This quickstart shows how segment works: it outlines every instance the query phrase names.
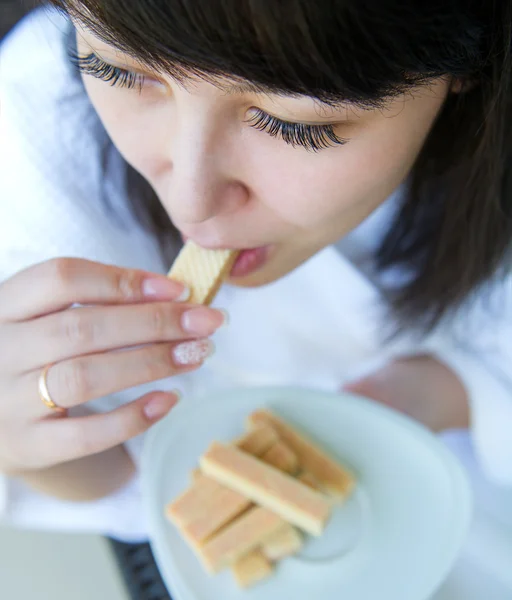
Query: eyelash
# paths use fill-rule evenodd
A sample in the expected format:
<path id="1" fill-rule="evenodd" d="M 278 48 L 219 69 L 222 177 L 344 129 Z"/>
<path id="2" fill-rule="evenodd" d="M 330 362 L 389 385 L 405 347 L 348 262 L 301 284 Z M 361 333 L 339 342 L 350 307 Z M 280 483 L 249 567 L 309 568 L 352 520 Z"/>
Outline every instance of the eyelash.
<path id="1" fill-rule="evenodd" d="M 91 53 L 84 56 L 73 54 L 71 56 L 71 62 L 84 74 L 89 75 L 102 80 L 114 86 L 130 89 L 138 87 L 141 91 L 144 84 L 145 78 L 143 75 L 136 73 L 110 65 L 102 60 L 95 53 Z"/>
<path id="2" fill-rule="evenodd" d="M 295 147 L 299 146 L 315 152 L 335 146 L 347 144 L 348 140 L 341 138 L 335 134 L 334 125 L 311 125 L 300 123 L 295 123 L 282 120 L 268 114 L 258 109 L 253 109 L 254 115 L 247 121 L 251 126 L 259 130 L 267 133 L 273 137 L 280 137 L 286 143 Z"/>
<path id="3" fill-rule="evenodd" d="M 265 132 L 271 136 L 282 140 L 293 147 L 301 147 L 314 152 L 329 148 L 346 144 L 349 141 L 336 135 L 333 125 L 312 125 L 290 122 L 279 119 L 264 112 L 259 109 L 253 109 L 254 113 L 247 122 L 256 129 Z M 109 64 L 100 59 L 96 54 L 91 53 L 84 56 L 76 54 L 70 54 L 71 61 L 82 73 L 102 80 L 113 86 L 130 89 L 138 87 L 141 92 L 146 78 L 142 75 Z"/>

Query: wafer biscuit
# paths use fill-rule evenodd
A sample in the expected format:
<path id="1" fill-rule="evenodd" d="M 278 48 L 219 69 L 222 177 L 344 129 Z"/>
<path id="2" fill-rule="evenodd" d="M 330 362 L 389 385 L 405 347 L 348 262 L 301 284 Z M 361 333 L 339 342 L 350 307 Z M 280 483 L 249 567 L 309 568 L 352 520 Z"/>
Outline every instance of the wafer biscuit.
<path id="1" fill-rule="evenodd" d="M 286 474 L 241 451 L 235 447 L 214 443 L 200 459 L 201 470 L 225 486 L 278 514 L 284 519 L 315 536 L 320 536 L 331 513 L 331 505 L 324 496 Z"/>
<path id="2" fill-rule="evenodd" d="M 200 468 L 196 468 L 192 470 L 190 476 L 191 477 L 191 481 L 194 482 L 199 481 L 204 475 L 201 470 Z"/>
<path id="3" fill-rule="evenodd" d="M 284 442 L 278 441 L 265 452 L 261 457 L 262 461 L 278 469 L 291 475 L 296 475 L 299 470 L 299 462 L 297 456 Z"/>
<path id="4" fill-rule="evenodd" d="M 286 526 L 286 522 L 274 513 L 262 507 L 254 507 L 245 513 L 241 517 L 225 528 L 197 551 L 208 571 L 213 574 L 231 565 L 240 558 L 258 547 L 266 540 L 282 528 Z"/>
<path id="5" fill-rule="evenodd" d="M 302 535 L 300 533 L 295 527 L 288 525 L 275 533 L 262 544 L 261 550 L 264 556 L 270 561 L 278 561 L 295 554 L 300 551 L 304 543 Z"/>
<path id="6" fill-rule="evenodd" d="M 215 481 L 196 467 L 191 474 L 192 486 L 178 498 L 166 507 L 167 518 L 177 526 L 190 545 L 195 546 L 200 545 L 217 533 L 220 529 L 230 523 L 252 505 L 251 500 Z M 262 426 L 248 432 L 235 441 L 239 448 L 256 456 L 264 452 L 274 444 L 279 442 L 277 435 L 273 429 L 266 426 Z M 286 470 L 293 458 L 286 452 L 279 452 L 279 448 L 269 458 L 274 460 L 274 466 Z"/>
<path id="7" fill-rule="evenodd" d="M 214 442 L 199 460 L 200 466 L 192 471 L 190 488 L 166 507 L 167 518 L 177 526 L 183 536 L 209 573 L 213 574 L 228 567 L 240 587 L 249 587 L 272 575 L 274 563 L 301 551 L 305 540 L 297 528 L 319 536 L 331 514 L 336 497 L 345 496 L 354 484 L 353 476 L 304 436 L 267 410 L 254 411 L 248 420 L 249 431 L 227 444 Z"/>
<path id="8" fill-rule="evenodd" d="M 175 500 L 167 505 L 165 511 L 166 517 L 177 526 L 190 545 L 199 545 L 213 535 L 220 529 L 238 516 L 251 506 L 251 500 L 242 495 L 220 484 L 206 475 L 201 475 L 188 490 Z"/>
<path id="9" fill-rule="evenodd" d="M 212 302 L 224 280 L 227 276 L 239 252 L 235 250 L 210 250 L 200 247 L 189 239 L 183 247 L 175 261 L 168 275 L 171 278 L 181 282 L 189 287 L 191 294 L 189 300 L 192 303 L 208 305 Z"/>
<path id="10" fill-rule="evenodd" d="M 355 484 L 355 478 L 350 472 L 331 458 L 316 445 L 289 425 L 280 419 L 270 411 L 262 409 L 251 414 L 248 420 L 248 426 L 252 428 L 263 425 L 268 425 L 276 430 L 279 436 L 296 454 L 302 469 L 310 473 L 319 484 L 322 490 L 335 498 L 344 499 L 352 490 Z"/>
<path id="11" fill-rule="evenodd" d="M 272 446 L 279 442 L 279 438 L 275 430 L 268 426 L 264 425 L 260 427 L 256 427 L 234 441 L 235 445 L 240 449 L 254 456 L 260 457 L 266 453 Z"/>
<path id="12" fill-rule="evenodd" d="M 307 472 L 308 471 L 304 471 L 298 476 L 298 480 L 309 487 L 318 491 L 320 491 L 320 487 L 318 482 L 311 473 Z"/>
<path id="13" fill-rule="evenodd" d="M 266 558 L 260 550 L 255 550 L 241 558 L 233 565 L 232 570 L 236 581 L 239 587 L 244 588 L 250 587 L 271 576 L 273 572 L 273 566 L 270 561 Z"/>

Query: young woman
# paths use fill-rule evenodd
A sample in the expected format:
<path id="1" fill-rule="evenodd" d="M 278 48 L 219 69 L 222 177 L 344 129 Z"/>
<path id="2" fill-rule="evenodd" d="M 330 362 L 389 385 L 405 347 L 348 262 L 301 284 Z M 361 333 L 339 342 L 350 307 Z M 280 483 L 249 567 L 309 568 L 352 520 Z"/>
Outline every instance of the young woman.
<path id="1" fill-rule="evenodd" d="M 139 445 L 127 442 L 169 412 L 176 401 L 173 386 L 186 392 L 208 384 L 303 383 L 331 389 L 346 388 L 403 411 L 437 431 L 465 429 L 487 478 L 502 486 L 512 486 L 512 336 L 512 303 L 508 256 L 512 231 L 512 191 L 509 173 L 511 145 L 511 2 L 505 1 L 392 2 L 310 1 L 54 0 L 59 10 L 40 10 L 14 32 L 1 49 L 0 126 L 0 270 L 0 468 L 26 499 L 52 497 L 91 502 L 66 508 L 84 522 L 104 526 L 99 508 L 137 505 L 135 469 Z M 227 287 L 213 309 L 188 305 L 182 285 L 164 278 L 181 241 L 179 234 L 206 247 L 242 249 Z M 230 327 L 219 332 L 216 357 L 202 365 L 213 349 L 209 339 L 226 320 L 222 307 L 232 315 Z M 129 538 L 145 533 L 128 520 L 108 529 Z M 7 498 L 12 515 L 20 505 Z M 133 388 L 149 383 L 140 395 Z"/>

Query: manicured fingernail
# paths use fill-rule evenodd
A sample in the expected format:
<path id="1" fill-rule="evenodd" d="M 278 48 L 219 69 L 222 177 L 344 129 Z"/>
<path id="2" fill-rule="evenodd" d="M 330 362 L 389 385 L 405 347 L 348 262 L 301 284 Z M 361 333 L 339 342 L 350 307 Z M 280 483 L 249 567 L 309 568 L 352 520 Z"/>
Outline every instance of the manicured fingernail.
<path id="1" fill-rule="evenodd" d="M 226 323 L 226 312 L 204 307 L 197 307 L 184 312 L 181 319 L 182 327 L 185 332 L 200 336 L 208 336 L 212 334 L 220 327 Z"/>
<path id="2" fill-rule="evenodd" d="M 183 366 L 200 364 L 214 353 L 214 344 L 209 340 L 197 340 L 195 341 L 185 342 L 178 345 L 173 349 L 173 357 L 177 365 Z"/>
<path id="3" fill-rule="evenodd" d="M 156 420 L 164 417 L 177 403 L 181 397 L 181 394 L 175 389 L 172 396 L 162 394 L 155 397 L 146 404 L 143 409 L 146 416 L 149 420 Z"/>
<path id="4" fill-rule="evenodd" d="M 159 278 L 152 278 L 146 279 L 143 283 L 143 293 L 145 297 L 154 298 L 168 299 L 180 302 L 186 301 L 190 295 L 190 290 L 180 282 L 163 277 Z"/>

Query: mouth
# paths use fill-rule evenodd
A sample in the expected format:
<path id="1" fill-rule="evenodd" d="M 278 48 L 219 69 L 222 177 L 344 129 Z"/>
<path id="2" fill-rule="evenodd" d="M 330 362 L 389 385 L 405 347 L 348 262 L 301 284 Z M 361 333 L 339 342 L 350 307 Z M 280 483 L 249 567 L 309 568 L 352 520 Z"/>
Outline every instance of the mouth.
<path id="1" fill-rule="evenodd" d="M 246 277 L 261 269 L 268 261 L 272 246 L 268 245 L 254 248 L 240 248 L 212 247 L 210 249 L 231 249 L 238 250 L 239 253 L 233 265 L 229 274 L 229 278 L 239 278 Z M 183 241 L 186 242 L 190 238 L 184 234 L 181 234 Z M 208 248 L 208 246 L 195 242 L 199 245 Z"/>
<path id="2" fill-rule="evenodd" d="M 267 262 L 270 254 L 270 246 L 264 246 L 256 248 L 241 250 L 235 261 L 230 273 L 230 277 L 234 278 L 241 277 L 246 277 L 261 269 Z"/>

